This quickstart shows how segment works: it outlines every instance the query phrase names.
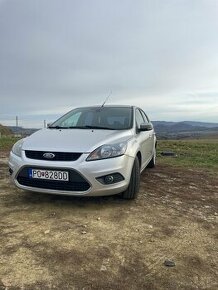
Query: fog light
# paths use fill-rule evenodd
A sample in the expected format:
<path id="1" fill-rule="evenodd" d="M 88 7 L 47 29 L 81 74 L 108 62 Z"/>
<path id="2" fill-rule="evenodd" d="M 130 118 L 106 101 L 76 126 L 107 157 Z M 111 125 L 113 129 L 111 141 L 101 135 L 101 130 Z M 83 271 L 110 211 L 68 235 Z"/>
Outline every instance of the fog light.
<path id="1" fill-rule="evenodd" d="M 113 175 L 109 175 L 105 176 L 104 180 L 106 184 L 110 184 L 113 183 L 114 179 Z"/>
<path id="2" fill-rule="evenodd" d="M 105 185 L 107 185 L 117 183 L 124 180 L 124 177 L 119 173 L 112 173 L 114 174 L 110 174 L 103 176 L 95 178 L 101 183 Z"/>

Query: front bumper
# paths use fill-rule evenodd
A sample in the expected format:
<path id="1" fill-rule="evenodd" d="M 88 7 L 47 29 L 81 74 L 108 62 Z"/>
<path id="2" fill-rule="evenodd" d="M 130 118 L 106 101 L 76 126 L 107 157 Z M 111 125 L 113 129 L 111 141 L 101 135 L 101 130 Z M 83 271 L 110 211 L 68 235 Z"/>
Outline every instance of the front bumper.
<path id="1" fill-rule="evenodd" d="M 35 160 L 27 158 L 23 150 L 21 158 L 17 156 L 12 152 L 10 153 L 9 164 L 10 169 L 13 171 L 11 176 L 12 180 L 17 187 L 26 190 L 37 192 L 68 195 L 83 196 L 100 196 L 118 194 L 125 190 L 128 186 L 134 161 L 134 158 L 127 155 L 102 160 L 90 161 L 86 161 L 88 154 L 83 154 L 75 161 L 53 161 Z M 76 188 L 65 190 L 58 186 L 51 186 L 51 188 L 45 188 L 37 187 L 37 183 L 33 186 L 29 186 L 21 184 L 22 183 L 20 177 L 21 172 L 25 171 L 25 168 L 34 168 L 54 170 L 67 170 L 75 173 L 79 175 L 89 184 L 88 189 L 84 188 L 86 190 L 76 190 Z M 114 173 L 119 173 L 125 178 L 117 183 L 107 184 L 102 184 L 97 178 Z"/>

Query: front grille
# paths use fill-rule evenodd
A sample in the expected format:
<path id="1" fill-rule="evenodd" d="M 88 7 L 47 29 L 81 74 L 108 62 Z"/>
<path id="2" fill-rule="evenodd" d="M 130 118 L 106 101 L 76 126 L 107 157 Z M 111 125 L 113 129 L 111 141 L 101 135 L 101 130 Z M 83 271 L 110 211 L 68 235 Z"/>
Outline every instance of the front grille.
<path id="1" fill-rule="evenodd" d="M 77 172 L 74 170 L 68 170 L 69 174 L 69 181 L 45 180 L 47 179 L 37 179 L 29 178 L 28 171 L 29 171 L 29 167 L 24 167 L 19 173 L 17 177 L 17 182 L 21 185 L 38 188 L 57 190 L 70 191 L 82 191 L 80 192 L 86 191 L 90 188 L 90 184 Z M 37 169 L 55 170 L 59 170 L 60 171 L 64 169 L 50 168 L 41 168 L 41 167 Z M 38 168 L 34 166 L 34 170 Z"/>
<path id="2" fill-rule="evenodd" d="M 81 153 L 62 152 L 57 152 L 39 151 L 25 150 L 25 154 L 27 158 L 39 160 L 59 161 L 75 161 L 83 154 Z M 50 159 L 47 158 L 42 155 L 45 153 L 52 153 L 54 154 L 54 158 Z"/>

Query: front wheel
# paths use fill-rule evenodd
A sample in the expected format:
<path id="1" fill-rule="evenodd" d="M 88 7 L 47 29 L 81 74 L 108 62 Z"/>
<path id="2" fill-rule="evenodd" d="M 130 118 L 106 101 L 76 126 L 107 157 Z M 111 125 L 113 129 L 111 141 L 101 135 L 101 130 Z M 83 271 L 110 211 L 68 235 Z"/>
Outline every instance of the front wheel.
<path id="1" fill-rule="evenodd" d="M 147 167 L 150 168 L 154 168 L 156 163 L 156 149 L 155 147 L 154 152 L 152 158 L 148 164 Z"/>
<path id="2" fill-rule="evenodd" d="M 122 193 L 122 198 L 127 199 L 135 199 L 137 197 L 139 189 L 140 181 L 140 167 L 138 158 L 136 156 L 136 158 L 133 165 L 130 181 L 128 188 Z"/>

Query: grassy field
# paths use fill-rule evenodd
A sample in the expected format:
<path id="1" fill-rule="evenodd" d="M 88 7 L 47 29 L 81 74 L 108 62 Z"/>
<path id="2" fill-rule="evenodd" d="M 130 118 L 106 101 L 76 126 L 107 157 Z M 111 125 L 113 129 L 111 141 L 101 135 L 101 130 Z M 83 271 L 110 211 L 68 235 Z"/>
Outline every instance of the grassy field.
<path id="1" fill-rule="evenodd" d="M 8 150 L 10 150 L 15 142 L 19 140 L 19 138 L 15 137 L 1 137 L 0 140 L 0 153 L 3 149 L 3 151 Z"/>
<path id="2" fill-rule="evenodd" d="M 158 141 L 158 148 L 157 152 L 158 162 L 162 164 L 166 164 L 192 168 L 201 169 L 205 169 L 211 171 L 218 172 L 218 139 L 207 139 L 209 140 L 202 139 L 197 140 L 162 140 Z M 161 156 L 161 151 L 172 151 L 177 155 L 174 157 L 166 157 Z"/>

